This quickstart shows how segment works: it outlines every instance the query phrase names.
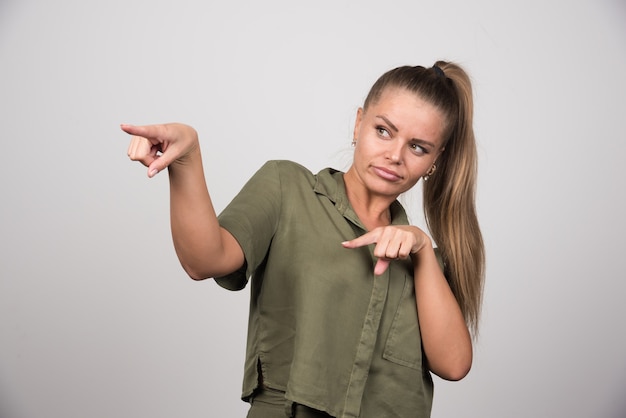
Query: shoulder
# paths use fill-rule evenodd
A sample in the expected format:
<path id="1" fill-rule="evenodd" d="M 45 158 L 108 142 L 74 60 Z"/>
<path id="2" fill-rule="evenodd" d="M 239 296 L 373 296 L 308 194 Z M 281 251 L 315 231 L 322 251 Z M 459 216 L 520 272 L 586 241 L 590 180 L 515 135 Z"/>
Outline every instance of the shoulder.
<path id="1" fill-rule="evenodd" d="M 300 173 L 312 175 L 310 170 L 299 163 L 288 160 L 268 160 L 262 167 L 277 170 L 282 173 Z"/>
<path id="2" fill-rule="evenodd" d="M 314 181 L 314 174 L 309 169 L 298 163 L 287 160 L 269 160 L 258 170 L 257 175 L 278 177 L 282 183 L 300 182 L 305 181 L 310 182 Z"/>

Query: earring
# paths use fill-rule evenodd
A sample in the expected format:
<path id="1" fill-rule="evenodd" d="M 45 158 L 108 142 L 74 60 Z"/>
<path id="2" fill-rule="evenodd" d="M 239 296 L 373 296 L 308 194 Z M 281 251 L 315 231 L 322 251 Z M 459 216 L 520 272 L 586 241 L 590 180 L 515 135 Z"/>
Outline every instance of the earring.
<path id="1" fill-rule="evenodd" d="M 433 164 L 429 169 L 425 175 L 423 176 L 423 180 L 426 181 L 433 175 L 437 168 L 435 164 L 433 162 Z"/>
<path id="2" fill-rule="evenodd" d="M 356 138 L 352 140 L 351 145 L 353 147 L 357 146 L 356 145 Z"/>

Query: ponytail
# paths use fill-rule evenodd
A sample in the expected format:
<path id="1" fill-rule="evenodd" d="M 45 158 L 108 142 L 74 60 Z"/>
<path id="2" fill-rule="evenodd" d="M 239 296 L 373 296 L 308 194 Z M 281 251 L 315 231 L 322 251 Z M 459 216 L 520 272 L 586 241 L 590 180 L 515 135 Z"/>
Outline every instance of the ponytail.
<path id="1" fill-rule="evenodd" d="M 477 153 L 472 123 L 473 117 L 473 104 L 471 83 L 465 71 L 457 65 L 440 61 L 434 65 L 442 70 L 456 97 L 456 114 L 450 114 L 448 120 L 452 121 L 449 127 L 449 135 L 443 152 L 437 162 L 437 172 L 423 184 L 423 203 L 426 221 L 430 231 L 441 252 L 444 263 L 444 272 L 463 313 L 467 324 L 475 337 L 478 333 L 478 329 L 484 282 L 485 255 L 483 241 L 475 209 L 475 192 L 477 172 Z"/>

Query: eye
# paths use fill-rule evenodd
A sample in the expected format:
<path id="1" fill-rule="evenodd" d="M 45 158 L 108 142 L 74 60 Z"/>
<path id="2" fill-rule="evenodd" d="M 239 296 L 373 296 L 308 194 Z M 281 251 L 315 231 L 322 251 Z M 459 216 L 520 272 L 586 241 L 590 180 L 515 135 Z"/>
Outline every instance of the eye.
<path id="1" fill-rule="evenodd" d="M 412 152 L 417 155 L 421 156 L 422 155 L 428 154 L 428 150 L 425 148 L 421 146 L 416 143 L 411 143 L 409 146 Z"/>
<path id="2" fill-rule="evenodd" d="M 386 138 L 390 138 L 391 136 L 389 132 L 385 127 L 381 126 L 378 126 L 375 128 L 377 133 L 380 137 Z"/>

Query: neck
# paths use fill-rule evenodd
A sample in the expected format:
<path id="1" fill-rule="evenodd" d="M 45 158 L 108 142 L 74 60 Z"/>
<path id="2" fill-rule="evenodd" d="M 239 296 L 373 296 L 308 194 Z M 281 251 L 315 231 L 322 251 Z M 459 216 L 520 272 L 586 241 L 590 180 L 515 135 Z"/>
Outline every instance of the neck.
<path id="1" fill-rule="evenodd" d="M 391 221 L 390 205 L 397 198 L 392 196 L 385 196 L 373 193 L 365 187 L 363 183 L 359 181 L 351 169 L 344 176 L 344 181 L 346 188 L 346 194 L 351 205 L 359 218 L 368 231 L 377 227 L 390 225 Z"/>

